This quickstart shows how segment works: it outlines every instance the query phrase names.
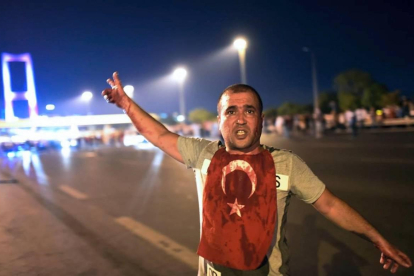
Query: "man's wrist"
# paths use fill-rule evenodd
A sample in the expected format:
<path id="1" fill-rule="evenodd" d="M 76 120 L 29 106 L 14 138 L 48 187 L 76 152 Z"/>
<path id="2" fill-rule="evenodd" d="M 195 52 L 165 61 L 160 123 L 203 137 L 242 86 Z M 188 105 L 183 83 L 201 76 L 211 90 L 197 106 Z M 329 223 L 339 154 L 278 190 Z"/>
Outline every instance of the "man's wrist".
<path id="1" fill-rule="evenodd" d="M 132 100 L 128 97 L 126 97 L 126 98 L 122 103 L 121 107 L 124 113 L 127 114 L 129 112 Z"/>

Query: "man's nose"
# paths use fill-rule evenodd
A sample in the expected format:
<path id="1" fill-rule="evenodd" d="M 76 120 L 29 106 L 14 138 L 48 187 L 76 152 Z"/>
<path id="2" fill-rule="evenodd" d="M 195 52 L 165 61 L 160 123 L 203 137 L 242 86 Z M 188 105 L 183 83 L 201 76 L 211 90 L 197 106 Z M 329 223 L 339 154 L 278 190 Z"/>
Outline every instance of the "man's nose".
<path id="1" fill-rule="evenodd" d="M 237 123 L 240 124 L 246 124 L 245 114 L 243 113 L 239 113 L 237 120 Z"/>

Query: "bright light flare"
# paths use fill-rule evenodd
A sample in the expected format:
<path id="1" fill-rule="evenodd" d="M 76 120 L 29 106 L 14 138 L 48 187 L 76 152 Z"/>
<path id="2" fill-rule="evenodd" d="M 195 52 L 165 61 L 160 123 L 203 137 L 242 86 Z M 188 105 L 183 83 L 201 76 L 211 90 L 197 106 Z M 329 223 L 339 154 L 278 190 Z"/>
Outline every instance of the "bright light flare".
<path id="1" fill-rule="evenodd" d="M 55 109 L 55 105 L 51 104 L 47 104 L 46 106 L 46 110 L 47 110 L 51 111 Z"/>
<path id="2" fill-rule="evenodd" d="M 178 115 L 176 118 L 177 121 L 180 122 L 184 122 L 185 120 L 185 116 L 183 115 Z"/>
<path id="3" fill-rule="evenodd" d="M 141 135 L 125 135 L 123 141 L 124 145 L 127 146 L 136 146 L 140 144 L 145 142 L 145 138 Z"/>
<path id="4" fill-rule="evenodd" d="M 125 93 L 129 96 L 127 97 L 133 98 L 134 88 L 132 85 L 126 85 L 125 87 L 124 85 L 124 89 Z"/>
<path id="5" fill-rule="evenodd" d="M 61 144 L 60 142 L 62 148 L 70 148 L 71 144 L 70 146 L 70 141 L 66 140 L 61 140 Z"/>
<path id="6" fill-rule="evenodd" d="M 69 148 L 62 148 L 61 151 L 62 156 L 66 158 L 70 157 L 71 151 L 71 149 Z"/>
<path id="7" fill-rule="evenodd" d="M 90 101 L 93 97 L 93 96 L 92 92 L 88 91 L 84 91 L 86 92 L 83 92 L 81 97 L 83 101 Z"/>
<path id="8" fill-rule="evenodd" d="M 240 51 L 241 50 L 243 50 L 247 48 L 247 41 L 243 38 L 237 38 L 233 43 L 233 45 L 236 49 Z"/>
<path id="9" fill-rule="evenodd" d="M 14 135 L 11 137 L 11 141 L 14 143 L 21 144 L 26 142 L 27 140 L 27 138 L 22 135 Z"/>
<path id="10" fill-rule="evenodd" d="M 177 68 L 173 73 L 173 78 L 179 82 L 183 82 L 185 79 L 187 75 L 187 73 L 186 69 L 182 68 Z"/>
<path id="11" fill-rule="evenodd" d="M 75 147 L 79 144 L 78 143 L 76 139 L 72 139 L 71 141 L 70 139 L 70 146 Z"/>

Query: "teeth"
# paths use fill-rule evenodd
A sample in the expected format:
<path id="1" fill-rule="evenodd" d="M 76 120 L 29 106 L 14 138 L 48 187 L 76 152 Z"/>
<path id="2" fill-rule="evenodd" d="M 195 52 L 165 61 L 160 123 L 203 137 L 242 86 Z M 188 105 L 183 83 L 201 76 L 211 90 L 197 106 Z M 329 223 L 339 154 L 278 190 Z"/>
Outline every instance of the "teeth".
<path id="1" fill-rule="evenodd" d="M 245 134 L 245 131 L 239 130 L 238 132 L 237 130 L 237 135 L 241 135 Z"/>

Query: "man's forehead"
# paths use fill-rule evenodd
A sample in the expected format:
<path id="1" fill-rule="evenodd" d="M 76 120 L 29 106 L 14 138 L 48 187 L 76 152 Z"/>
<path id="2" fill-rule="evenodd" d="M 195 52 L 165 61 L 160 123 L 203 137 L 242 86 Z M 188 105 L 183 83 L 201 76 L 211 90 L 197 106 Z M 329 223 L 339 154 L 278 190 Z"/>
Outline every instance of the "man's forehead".
<path id="1" fill-rule="evenodd" d="M 240 106 L 248 105 L 255 106 L 257 109 L 259 105 L 258 100 L 254 93 L 249 91 L 235 93 L 230 91 L 226 91 L 223 95 L 221 99 L 221 103 L 222 107 L 226 107 L 236 105 L 242 105 Z"/>

